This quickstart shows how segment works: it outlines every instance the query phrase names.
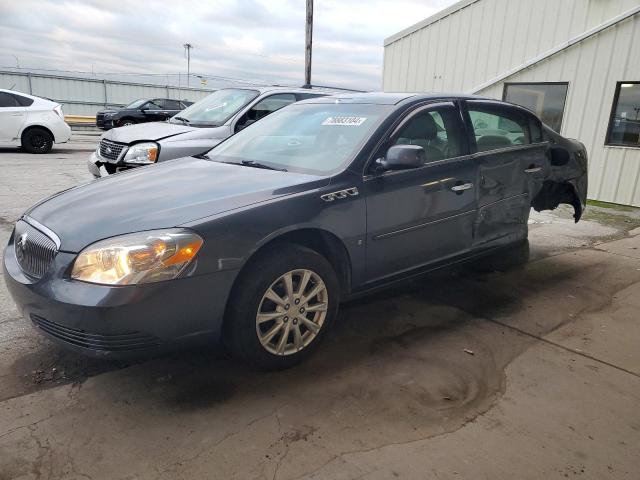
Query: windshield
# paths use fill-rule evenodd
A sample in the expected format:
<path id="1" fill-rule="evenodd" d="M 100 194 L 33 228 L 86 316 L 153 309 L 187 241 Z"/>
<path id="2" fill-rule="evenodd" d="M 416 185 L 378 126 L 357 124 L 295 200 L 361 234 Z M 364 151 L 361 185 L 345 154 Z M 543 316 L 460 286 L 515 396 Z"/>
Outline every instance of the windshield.
<path id="1" fill-rule="evenodd" d="M 381 105 L 347 104 L 294 104 L 277 111 L 234 135 L 210 151 L 206 156 L 215 161 L 237 163 L 255 162 L 274 168 L 313 174 L 327 174 L 340 168 L 350 161 L 392 107 Z"/>
<path id="2" fill-rule="evenodd" d="M 137 99 L 125 107 L 127 109 L 135 109 L 139 107 L 147 101 L 149 100 L 145 99 Z"/>
<path id="3" fill-rule="evenodd" d="M 186 123 L 196 126 L 216 126 L 224 124 L 227 120 L 253 99 L 258 96 L 259 92 L 254 90 L 238 89 L 223 89 L 215 92 L 195 103 L 179 113 L 178 117 L 170 121 L 173 123 Z"/>

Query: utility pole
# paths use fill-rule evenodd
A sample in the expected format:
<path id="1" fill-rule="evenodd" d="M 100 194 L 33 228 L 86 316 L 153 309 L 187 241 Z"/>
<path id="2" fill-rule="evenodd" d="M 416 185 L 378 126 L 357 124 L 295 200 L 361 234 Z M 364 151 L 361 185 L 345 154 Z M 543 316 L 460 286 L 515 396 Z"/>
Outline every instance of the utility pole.
<path id="1" fill-rule="evenodd" d="M 187 59 L 187 87 L 191 86 L 190 85 L 189 83 L 190 79 L 190 51 L 193 47 L 191 43 L 186 43 L 182 46 L 185 48 L 185 52 Z"/>
<path id="2" fill-rule="evenodd" d="M 312 53 L 313 22 L 313 0 L 306 0 L 306 33 L 305 56 L 305 88 L 311 88 L 311 75 Z"/>

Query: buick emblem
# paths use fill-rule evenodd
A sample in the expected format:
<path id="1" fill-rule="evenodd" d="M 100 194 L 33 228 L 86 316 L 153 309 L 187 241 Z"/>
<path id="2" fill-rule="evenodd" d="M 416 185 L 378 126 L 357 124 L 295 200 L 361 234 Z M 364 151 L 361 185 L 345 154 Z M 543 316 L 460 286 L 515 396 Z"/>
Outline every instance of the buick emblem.
<path id="1" fill-rule="evenodd" d="M 25 232 L 20 236 L 18 241 L 17 244 L 23 252 L 26 248 L 26 244 L 28 235 L 29 234 Z"/>

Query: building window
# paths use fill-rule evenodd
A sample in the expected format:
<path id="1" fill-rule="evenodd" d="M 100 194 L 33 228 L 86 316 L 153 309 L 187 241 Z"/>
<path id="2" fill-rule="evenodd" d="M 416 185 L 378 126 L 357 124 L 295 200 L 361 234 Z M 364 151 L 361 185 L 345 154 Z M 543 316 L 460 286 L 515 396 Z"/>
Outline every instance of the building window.
<path id="1" fill-rule="evenodd" d="M 547 125 L 557 132 L 560 132 L 563 117 L 568 86 L 567 82 L 559 82 L 555 83 L 508 83 L 504 84 L 503 100 L 525 107 L 532 111 Z"/>
<path id="2" fill-rule="evenodd" d="M 609 125 L 606 144 L 622 146 L 640 147 L 640 82 L 618 82 L 616 89 Z"/>

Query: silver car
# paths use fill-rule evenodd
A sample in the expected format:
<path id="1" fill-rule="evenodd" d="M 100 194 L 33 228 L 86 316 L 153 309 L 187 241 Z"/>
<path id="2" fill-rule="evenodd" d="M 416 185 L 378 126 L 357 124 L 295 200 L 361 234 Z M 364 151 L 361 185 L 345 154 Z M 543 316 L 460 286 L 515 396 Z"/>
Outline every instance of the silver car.
<path id="1" fill-rule="evenodd" d="M 325 92 L 278 87 L 263 87 L 261 88 L 239 88 L 221 89 L 195 103 L 167 121 L 141 124 L 112 129 L 102 135 L 97 149 L 91 156 L 88 162 L 89 171 L 96 177 L 104 176 L 133 168 L 176 158 L 203 154 L 236 132 L 287 105 L 302 100 L 329 94 Z"/>

